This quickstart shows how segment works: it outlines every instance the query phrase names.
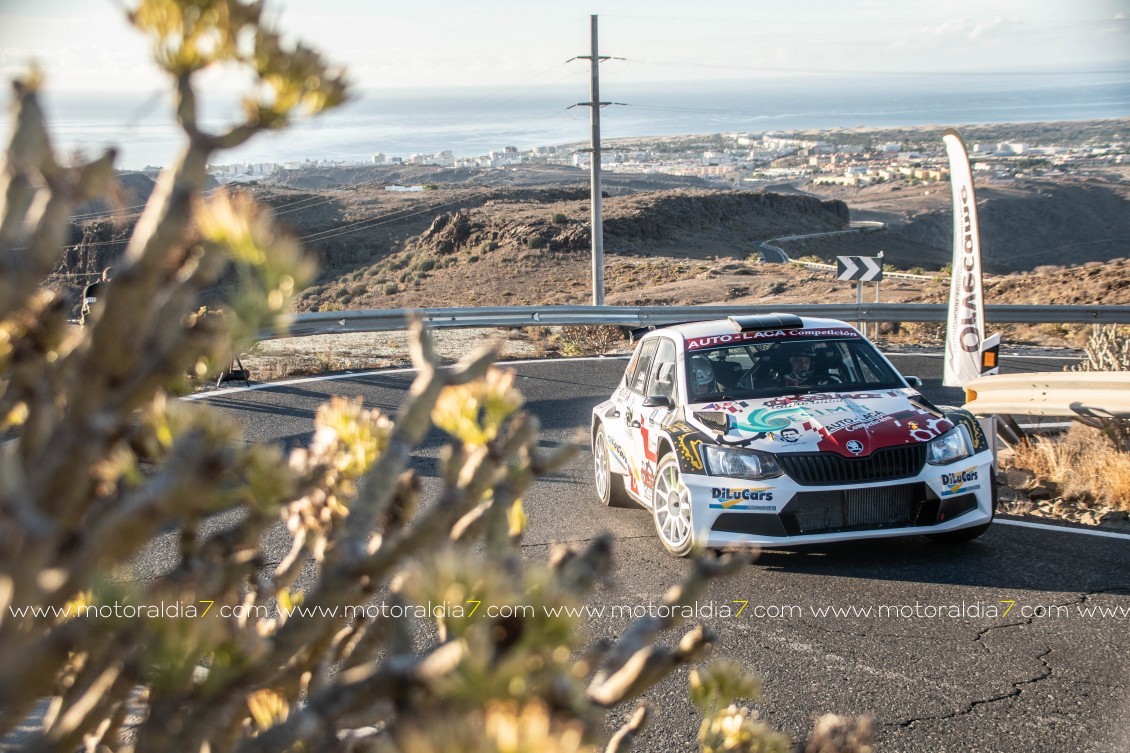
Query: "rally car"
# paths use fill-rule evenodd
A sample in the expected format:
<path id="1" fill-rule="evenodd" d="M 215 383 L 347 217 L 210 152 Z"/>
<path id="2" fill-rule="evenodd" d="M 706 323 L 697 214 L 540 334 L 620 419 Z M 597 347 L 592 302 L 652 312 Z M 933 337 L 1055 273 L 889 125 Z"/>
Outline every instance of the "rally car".
<path id="1" fill-rule="evenodd" d="M 840 321 L 775 314 L 680 325 L 651 331 L 640 339 L 617 391 L 592 411 L 592 435 L 596 491 L 605 505 L 639 504 L 651 511 L 659 538 L 667 551 L 683 557 L 697 548 L 780 546 L 922 534 L 948 542 L 967 541 L 987 530 L 995 509 L 994 457 L 989 436 L 969 412 L 935 406 L 918 392 L 919 379 L 902 377 L 886 358 L 852 326 Z"/>

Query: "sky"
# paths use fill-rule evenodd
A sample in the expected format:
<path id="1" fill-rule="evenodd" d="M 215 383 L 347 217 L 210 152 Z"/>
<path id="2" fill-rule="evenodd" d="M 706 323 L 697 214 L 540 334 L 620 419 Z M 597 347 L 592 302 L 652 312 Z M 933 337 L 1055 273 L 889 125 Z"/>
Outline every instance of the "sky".
<path id="1" fill-rule="evenodd" d="M 564 61 L 589 52 L 589 14 L 599 14 L 601 54 L 625 58 L 605 63 L 621 82 L 722 80 L 821 73 L 888 73 L 937 71 L 940 67 L 981 72 L 1118 68 L 1130 71 L 1130 0 L 792 0 L 702 0 L 610 0 L 582 3 L 559 0 L 418 0 L 391 3 L 375 0 L 268 0 L 268 12 L 284 32 L 294 33 L 349 70 L 353 82 L 362 89 L 517 85 L 534 77 L 547 84 L 586 78 L 585 63 Z M 149 60 L 147 44 L 124 20 L 128 0 L 0 0 L 0 74 L 8 80 L 34 59 L 46 72 L 48 86 L 57 91 L 158 90 L 165 81 Z"/>

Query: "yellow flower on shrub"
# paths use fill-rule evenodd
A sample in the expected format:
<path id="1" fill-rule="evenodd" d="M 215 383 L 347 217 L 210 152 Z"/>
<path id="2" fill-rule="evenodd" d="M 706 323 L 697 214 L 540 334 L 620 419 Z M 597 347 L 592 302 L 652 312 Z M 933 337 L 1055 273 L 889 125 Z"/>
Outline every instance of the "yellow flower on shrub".
<path id="1" fill-rule="evenodd" d="M 251 693 L 247 699 L 247 705 L 253 720 L 261 731 L 268 729 L 286 720 L 289 715 L 289 705 L 285 697 L 272 689 L 263 688 Z"/>
<path id="2" fill-rule="evenodd" d="M 333 467 L 346 479 L 356 479 L 367 471 L 387 446 L 393 425 L 389 419 L 378 411 L 364 410 L 362 398 L 358 397 L 352 400 L 341 397 L 333 397 L 330 402 L 319 407 L 315 420 L 316 428 L 311 451 L 318 457 L 324 452 L 331 458 Z"/>
<path id="3" fill-rule="evenodd" d="M 702 753 L 790 753 L 793 749 L 788 737 L 772 730 L 757 718 L 756 714 L 746 709 L 732 705 L 704 720 L 700 729 L 699 738 Z"/>
<path id="4" fill-rule="evenodd" d="M 481 446 L 495 439 L 506 419 L 524 404 L 521 394 L 513 387 L 514 375 L 513 371 L 491 368 L 483 378 L 464 385 L 448 386 L 443 390 L 433 410 L 432 418 L 435 425 L 469 445 Z"/>

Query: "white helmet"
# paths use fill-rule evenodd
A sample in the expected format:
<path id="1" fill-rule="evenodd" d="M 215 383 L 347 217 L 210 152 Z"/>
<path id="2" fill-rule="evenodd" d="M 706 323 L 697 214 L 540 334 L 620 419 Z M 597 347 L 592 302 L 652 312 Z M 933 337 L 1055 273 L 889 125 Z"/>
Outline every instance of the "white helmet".
<path id="1" fill-rule="evenodd" d="M 697 396 L 715 391 L 715 372 L 712 364 L 705 356 L 697 355 L 690 358 L 690 380 L 692 393 Z"/>

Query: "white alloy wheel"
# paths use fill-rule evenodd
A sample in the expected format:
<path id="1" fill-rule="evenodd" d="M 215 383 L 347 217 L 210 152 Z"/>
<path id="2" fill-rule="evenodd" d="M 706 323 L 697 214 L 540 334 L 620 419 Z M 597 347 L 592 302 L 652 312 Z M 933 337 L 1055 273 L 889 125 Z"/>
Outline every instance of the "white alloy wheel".
<path id="1" fill-rule="evenodd" d="M 598 497 L 604 505 L 611 507 L 621 507 L 629 505 L 629 499 L 625 490 L 622 477 L 618 474 L 612 473 L 609 457 L 609 452 L 604 426 L 598 427 L 593 444 L 594 464 L 594 481 Z"/>
<path id="2" fill-rule="evenodd" d="M 693 535 L 692 512 L 689 491 L 682 482 L 677 460 L 673 454 L 668 454 L 660 461 L 656 474 L 652 500 L 654 522 L 661 541 L 668 551 L 677 556 L 685 556 L 690 553 L 693 545 Z"/>

